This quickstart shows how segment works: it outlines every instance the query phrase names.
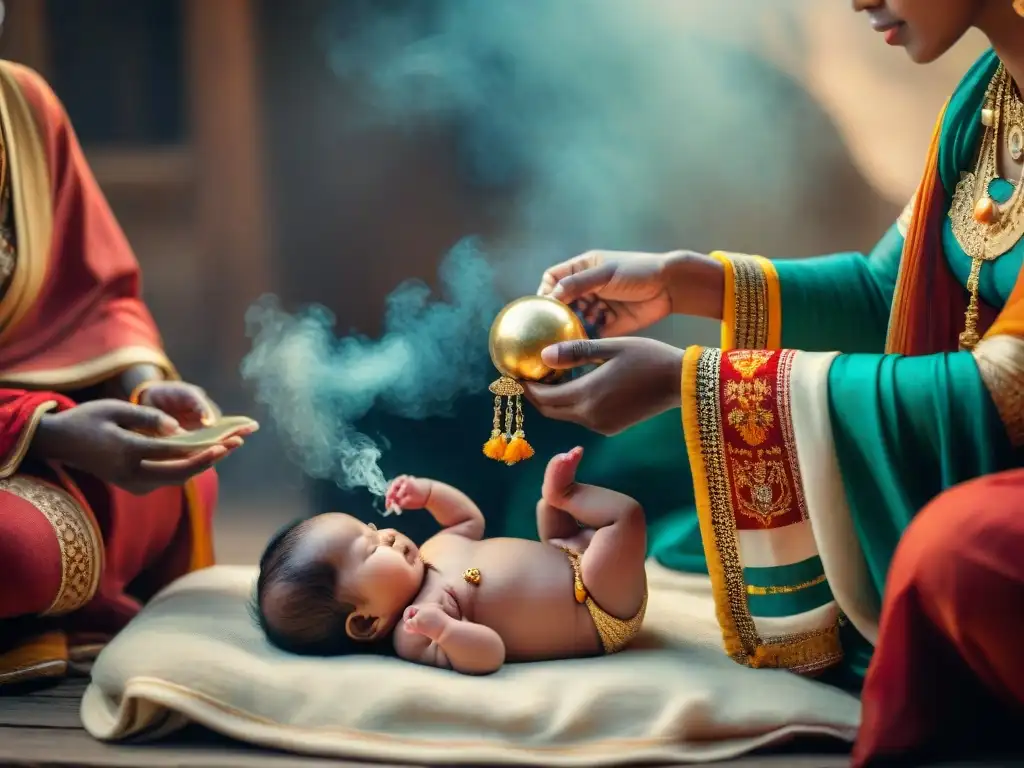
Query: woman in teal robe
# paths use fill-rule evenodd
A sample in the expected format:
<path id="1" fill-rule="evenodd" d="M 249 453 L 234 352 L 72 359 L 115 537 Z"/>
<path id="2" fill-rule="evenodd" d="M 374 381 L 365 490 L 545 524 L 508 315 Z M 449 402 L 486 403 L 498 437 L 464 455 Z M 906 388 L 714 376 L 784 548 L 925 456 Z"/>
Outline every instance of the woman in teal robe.
<path id="1" fill-rule="evenodd" d="M 1024 657 L 1016 650 L 1024 635 L 1024 369 L 1024 99 L 1024 3 L 1007 0 L 856 0 L 890 44 L 904 45 L 913 59 L 927 63 L 942 53 L 974 24 L 989 36 L 993 46 L 966 74 L 939 118 L 918 192 L 870 254 L 846 253 L 801 260 L 775 260 L 731 253 L 658 255 L 593 252 L 548 269 L 539 292 L 582 305 L 603 328 L 601 340 L 546 349 L 546 359 L 562 368 L 600 361 L 600 368 L 567 384 L 531 387 L 528 396 L 543 413 L 611 435 L 632 428 L 591 451 L 586 470 L 603 483 L 638 496 L 652 512 L 651 554 L 668 567 L 710 573 L 725 650 L 737 662 L 756 667 L 780 667 L 863 688 L 864 721 L 855 754 L 858 765 L 934 749 L 946 756 L 970 746 L 979 732 L 1006 733 L 1005 723 L 1024 723 Z M 623 338 L 672 312 L 716 317 L 722 321 L 722 347 L 678 349 L 649 339 Z"/>

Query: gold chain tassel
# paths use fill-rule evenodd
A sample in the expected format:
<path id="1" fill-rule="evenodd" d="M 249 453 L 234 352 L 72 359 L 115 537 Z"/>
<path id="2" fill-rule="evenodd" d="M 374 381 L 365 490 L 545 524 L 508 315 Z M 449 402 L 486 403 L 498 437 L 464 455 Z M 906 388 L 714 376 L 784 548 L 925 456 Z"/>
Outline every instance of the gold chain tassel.
<path id="1" fill-rule="evenodd" d="M 491 437 L 483 446 L 483 454 L 491 459 L 511 464 L 533 456 L 533 450 L 525 440 L 522 430 L 522 415 L 521 396 L 525 392 L 519 383 L 509 377 L 502 377 L 489 385 L 489 390 L 494 396 L 494 408 Z"/>
<path id="2" fill-rule="evenodd" d="M 530 458 L 534 455 L 534 450 L 527 440 L 523 429 L 524 419 L 521 400 L 521 396 L 517 394 L 515 398 L 515 429 L 505 451 L 504 460 L 509 466 Z M 510 398 L 509 407 L 510 413 L 512 405 Z"/>
<path id="3" fill-rule="evenodd" d="M 978 294 L 981 268 L 983 260 L 975 256 L 972 260 L 971 269 L 967 281 L 967 287 L 969 294 L 969 301 L 965 316 L 965 330 L 959 334 L 959 345 L 961 350 L 973 350 L 980 340 L 977 328 L 979 317 Z"/>
<path id="4" fill-rule="evenodd" d="M 507 439 L 502 430 L 501 418 L 502 404 L 502 399 L 500 395 L 495 395 L 494 400 L 494 413 L 492 425 L 492 430 L 490 438 L 483 446 L 483 451 L 484 455 L 493 460 L 503 460 L 507 445 Z"/>

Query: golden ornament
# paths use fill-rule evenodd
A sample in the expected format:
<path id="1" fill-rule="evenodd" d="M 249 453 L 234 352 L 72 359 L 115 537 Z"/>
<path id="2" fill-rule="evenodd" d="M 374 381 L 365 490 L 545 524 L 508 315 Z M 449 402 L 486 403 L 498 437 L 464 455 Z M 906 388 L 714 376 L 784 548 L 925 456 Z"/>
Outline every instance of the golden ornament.
<path id="1" fill-rule="evenodd" d="M 998 210 L 994 201 L 990 197 L 986 196 L 978 200 L 975 206 L 973 216 L 975 221 L 982 224 L 989 224 L 995 221 L 998 217 Z"/>
<path id="2" fill-rule="evenodd" d="M 474 586 L 479 586 L 482 577 L 479 569 L 475 568 L 469 568 L 464 571 L 463 577 L 466 582 Z"/>
<path id="3" fill-rule="evenodd" d="M 969 296 L 965 317 L 964 331 L 959 336 L 960 347 L 969 351 L 979 342 L 979 285 L 982 266 L 985 262 L 994 261 L 1014 247 L 1024 234 L 1024 178 L 1018 179 L 1008 200 L 1001 203 L 994 200 L 989 193 L 990 184 L 999 177 L 998 156 L 1004 145 L 1011 157 L 1024 156 L 1024 103 L 1004 66 L 1000 64 L 986 91 L 980 118 L 985 129 L 977 162 L 973 172 L 963 173 L 956 187 L 948 215 L 954 236 L 963 250 L 971 259 L 971 268 L 966 285 Z"/>
<path id="4" fill-rule="evenodd" d="M 494 412 L 491 437 L 484 445 L 483 452 L 488 457 L 511 465 L 531 457 L 534 453 L 523 432 L 522 381 L 538 382 L 547 379 L 556 372 L 541 360 L 541 352 L 548 346 L 561 342 L 587 339 L 587 334 L 582 323 L 570 307 L 554 299 L 541 296 L 528 296 L 511 302 L 497 315 L 490 329 L 489 350 L 492 362 L 501 375 L 488 389 L 494 396 Z"/>

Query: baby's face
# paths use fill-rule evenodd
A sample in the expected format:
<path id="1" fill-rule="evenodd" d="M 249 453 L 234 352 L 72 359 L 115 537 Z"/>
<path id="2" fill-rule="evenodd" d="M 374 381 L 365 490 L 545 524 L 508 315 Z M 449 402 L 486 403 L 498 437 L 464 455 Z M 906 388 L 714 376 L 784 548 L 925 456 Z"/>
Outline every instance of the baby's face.
<path id="1" fill-rule="evenodd" d="M 357 613 L 365 617 L 376 617 L 378 621 L 372 632 L 373 637 L 381 636 L 391 630 L 420 590 L 426 568 L 419 556 L 418 547 L 406 536 L 392 529 L 380 530 L 349 515 L 338 513 L 329 513 L 313 518 L 307 532 L 305 545 L 311 547 L 310 556 L 335 565 L 340 589 L 354 605 Z"/>

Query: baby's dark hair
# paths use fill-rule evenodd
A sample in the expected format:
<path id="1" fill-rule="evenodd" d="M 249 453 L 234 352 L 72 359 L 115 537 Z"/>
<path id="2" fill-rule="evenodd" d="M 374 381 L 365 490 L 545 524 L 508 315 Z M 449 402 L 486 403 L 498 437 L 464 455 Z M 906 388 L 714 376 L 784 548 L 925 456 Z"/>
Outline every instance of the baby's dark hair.
<path id="1" fill-rule="evenodd" d="M 317 656 L 333 656 L 359 653 L 388 654 L 392 653 L 390 641 L 355 641 L 347 634 L 345 626 L 348 616 L 355 610 L 355 606 L 340 599 L 336 591 L 336 571 L 334 565 L 320 560 L 299 561 L 294 550 L 308 527 L 310 519 L 303 518 L 288 523 L 270 539 L 260 559 L 258 576 L 251 612 L 270 643 L 283 650 L 300 655 Z M 265 596 L 271 588 L 286 583 L 291 589 L 289 599 L 284 601 L 273 621 L 269 620 L 264 609 Z"/>

